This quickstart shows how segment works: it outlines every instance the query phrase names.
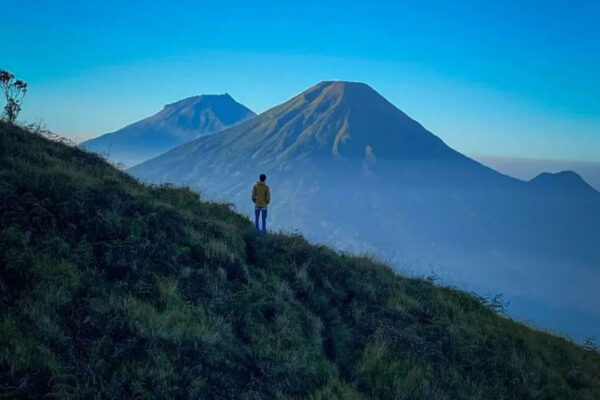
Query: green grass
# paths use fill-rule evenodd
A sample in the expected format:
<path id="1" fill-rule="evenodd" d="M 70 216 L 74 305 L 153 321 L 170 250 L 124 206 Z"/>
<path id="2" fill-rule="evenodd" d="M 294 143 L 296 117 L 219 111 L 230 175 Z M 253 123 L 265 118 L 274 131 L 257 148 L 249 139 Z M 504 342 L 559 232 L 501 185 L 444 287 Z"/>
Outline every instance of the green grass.
<path id="1" fill-rule="evenodd" d="M 19 128 L 0 125 L 0 398 L 313 399 L 600 399 L 600 355 L 561 338 L 531 329 L 498 314 L 477 298 L 455 289 L 435 286 L 429 281 L 399 277 L 388 267 L 366 258 L 344 255 L 327 248 L 308 244 L 302 237 L 277 234 L 256 237 L 250 222 L 223 204 L 204 202 L 192 190 L 144 186 L 97 156 L 46 140 Z"/>

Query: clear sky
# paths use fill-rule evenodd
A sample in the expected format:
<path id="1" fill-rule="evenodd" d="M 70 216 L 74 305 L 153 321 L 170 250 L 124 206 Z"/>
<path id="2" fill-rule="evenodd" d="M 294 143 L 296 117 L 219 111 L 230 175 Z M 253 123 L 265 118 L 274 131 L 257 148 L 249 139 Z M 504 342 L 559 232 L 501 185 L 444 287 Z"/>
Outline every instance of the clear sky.
<path id="1" fill-rule="evenodd" d="M 256 112 L 261 112 L 285 100 L 321 80 L 341 79 L 365 82 L 458 150 L 466 154 L 588 161 L 600 161 L 600 1 L 510 1 L 296 1 L 115 1 L 111 0 L 61 1 L 0 0 L 2 11 L 0 65 L 31 84 L 21 118 L 30 122 L 41 117 L 50 129 L 79 140 L 111 131 L 161 110 L 163 105 L 194 94 L 227 93 Z"/>

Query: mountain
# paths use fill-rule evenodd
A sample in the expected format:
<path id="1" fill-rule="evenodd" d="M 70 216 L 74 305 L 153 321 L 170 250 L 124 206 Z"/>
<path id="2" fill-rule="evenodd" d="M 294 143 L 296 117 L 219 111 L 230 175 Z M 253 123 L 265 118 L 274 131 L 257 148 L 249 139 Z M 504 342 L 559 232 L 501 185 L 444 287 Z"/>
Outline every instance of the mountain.
<path id="1" fill-rule="evenodd" d="M 593 283 L 600 281 L 600 248 L 596 245 L 600 232 L 600 200 L 592 192 L 576 193 L 565 189 L 564 185 L 538 185 L 538 181 L 526 182 L 503 175 L 455 151 L 368 86 L 362 83 L 333 81 L 321 83 L 248 121 L 227 129 L 217 135 L 199 138 L 130 169 L 130 173 L 146 182 L 183 184 L 198 189 L 206 198 L 230 201 L 242 212 L 250 214 L 249 191 L 258 174 L 266 172 L 274 197 L 270 212 L 273 228 L 304 232 L 310 240 L 329 244 L 341 250 L 369 253 L 390 261 L 400 270 L 417 275 L 437 275 L 444 282 L 482 293 L 502 293 L 510 303 L 510 314 L 543 327 L 567 333 L 581 339 L 590 336 L 600 336 L 600 294 Z"/>
<path id="2" fill-rule="evenodd" d="M 154 115 L 134 123 L 114 132 L 105 134 L 96 138 L 86 141 L 81 144 L 84 148 L 95 152 L 108 154 L 109 161 L 121 162 L 129 166 L 134 165 L 201 136 L 212 134 L 256 116 L 253 112 L 233 99 L 229 94 L 223 95 L 204 95 L 187 98 L 165 106 L 161 111 Z"/>
<path id="3" fill-rule="evenodd" d="M 563 171 L 556 173 L 541 173 L 530 181 L 534 185 L 543 190 L 553 191 L 551 192 L 559 191 L 564 193 L 577 194 L 588 196 L 596 196 L 600 195 L 593 187 L 586 182 L 576 173 L 572 171 Z"/>
<path id="4" fill-rule="evenodd" d="M 181 147 L 179 153 L 171 153 L 171 157 L 184 151 L 199 153 L 208 149 L 224 154 L 230 154 L 232 158 L 258 158 L 271 161 L 275 159 L 287 161 L 304 158 L 308 153 L 311 157 L 335 157 L 356 158 L 375 157 L 388 159 L 441 158 L 463 158 L 460 154 L 449 148 L 442 141 L 399 110 L 367 85 L 360 83 L 335 81 L 320 83 L 288 101 L 263 113 L 258 118 L 228 130 L 226 135 L 204 141 L 196 141 L 185 147 Z"/>
<path id="5" fill-rule="evenodd" d="M 299 235 L 255 235 L 251 223 L 224 204 L 200 201 L 198 195 L 187 189 L 145 186 L 110 165 L 97 155 L 47 140 L 35 134 L 0 122 L 0 341 L 0 391 L 6 398 L 55 398 L 300 399 L 473 399 L 492 398 L 597 399 L 600 395 L 600 354 L 564 339 L 526 327 L 493 311 L 497 303 L 423 280 L 404 278 L 372 260 L 338 253 L 323 246 L 312 246 Z"/>
<path id="6" fill-rule="evenodd" d="M 475 158 L 480 162 L 508 175 L 524 180 L 530 180 L 543 172 L 577 171 L 580 176 L 596 190 L 600 192 L 600 162 L 584 161 L 555 160 L 535 159 L 531 159 L 514 157 L 484 156 L 479 155 Z"/>

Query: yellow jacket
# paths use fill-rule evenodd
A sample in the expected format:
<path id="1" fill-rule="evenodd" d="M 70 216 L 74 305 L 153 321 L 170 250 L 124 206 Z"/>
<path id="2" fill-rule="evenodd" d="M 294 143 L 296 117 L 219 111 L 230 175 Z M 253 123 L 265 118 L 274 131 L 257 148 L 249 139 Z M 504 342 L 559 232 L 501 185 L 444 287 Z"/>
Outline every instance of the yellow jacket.
<path id="1" fill-rule="evenodd" d="M 252 193 L 252 200 L 256 207 L 266 207 L 270 202 L 270 191 L 269 187 L 265 182 L 259 181 L 254 185 Z"/>

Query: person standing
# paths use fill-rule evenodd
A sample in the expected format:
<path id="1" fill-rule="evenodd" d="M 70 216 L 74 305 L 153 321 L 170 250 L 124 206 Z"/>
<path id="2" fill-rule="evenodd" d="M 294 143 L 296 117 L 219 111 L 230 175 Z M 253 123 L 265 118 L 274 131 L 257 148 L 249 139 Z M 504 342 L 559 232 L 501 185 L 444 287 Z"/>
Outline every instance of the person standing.
<path id="1" fill-rule="evenodd" d="M 265 183 L 266 179 L 266 175 L 262 173 L 259 177 L 259 181 L 254 185 L 252 192 L 252 200 L 255 206 L 255 228 L 257 232 L 266 233 L 267 208 L 270 202 L 270 191 L 269 186 Z M 259 219 L 262 219 L 262 231 L 259 227 Z"/>

